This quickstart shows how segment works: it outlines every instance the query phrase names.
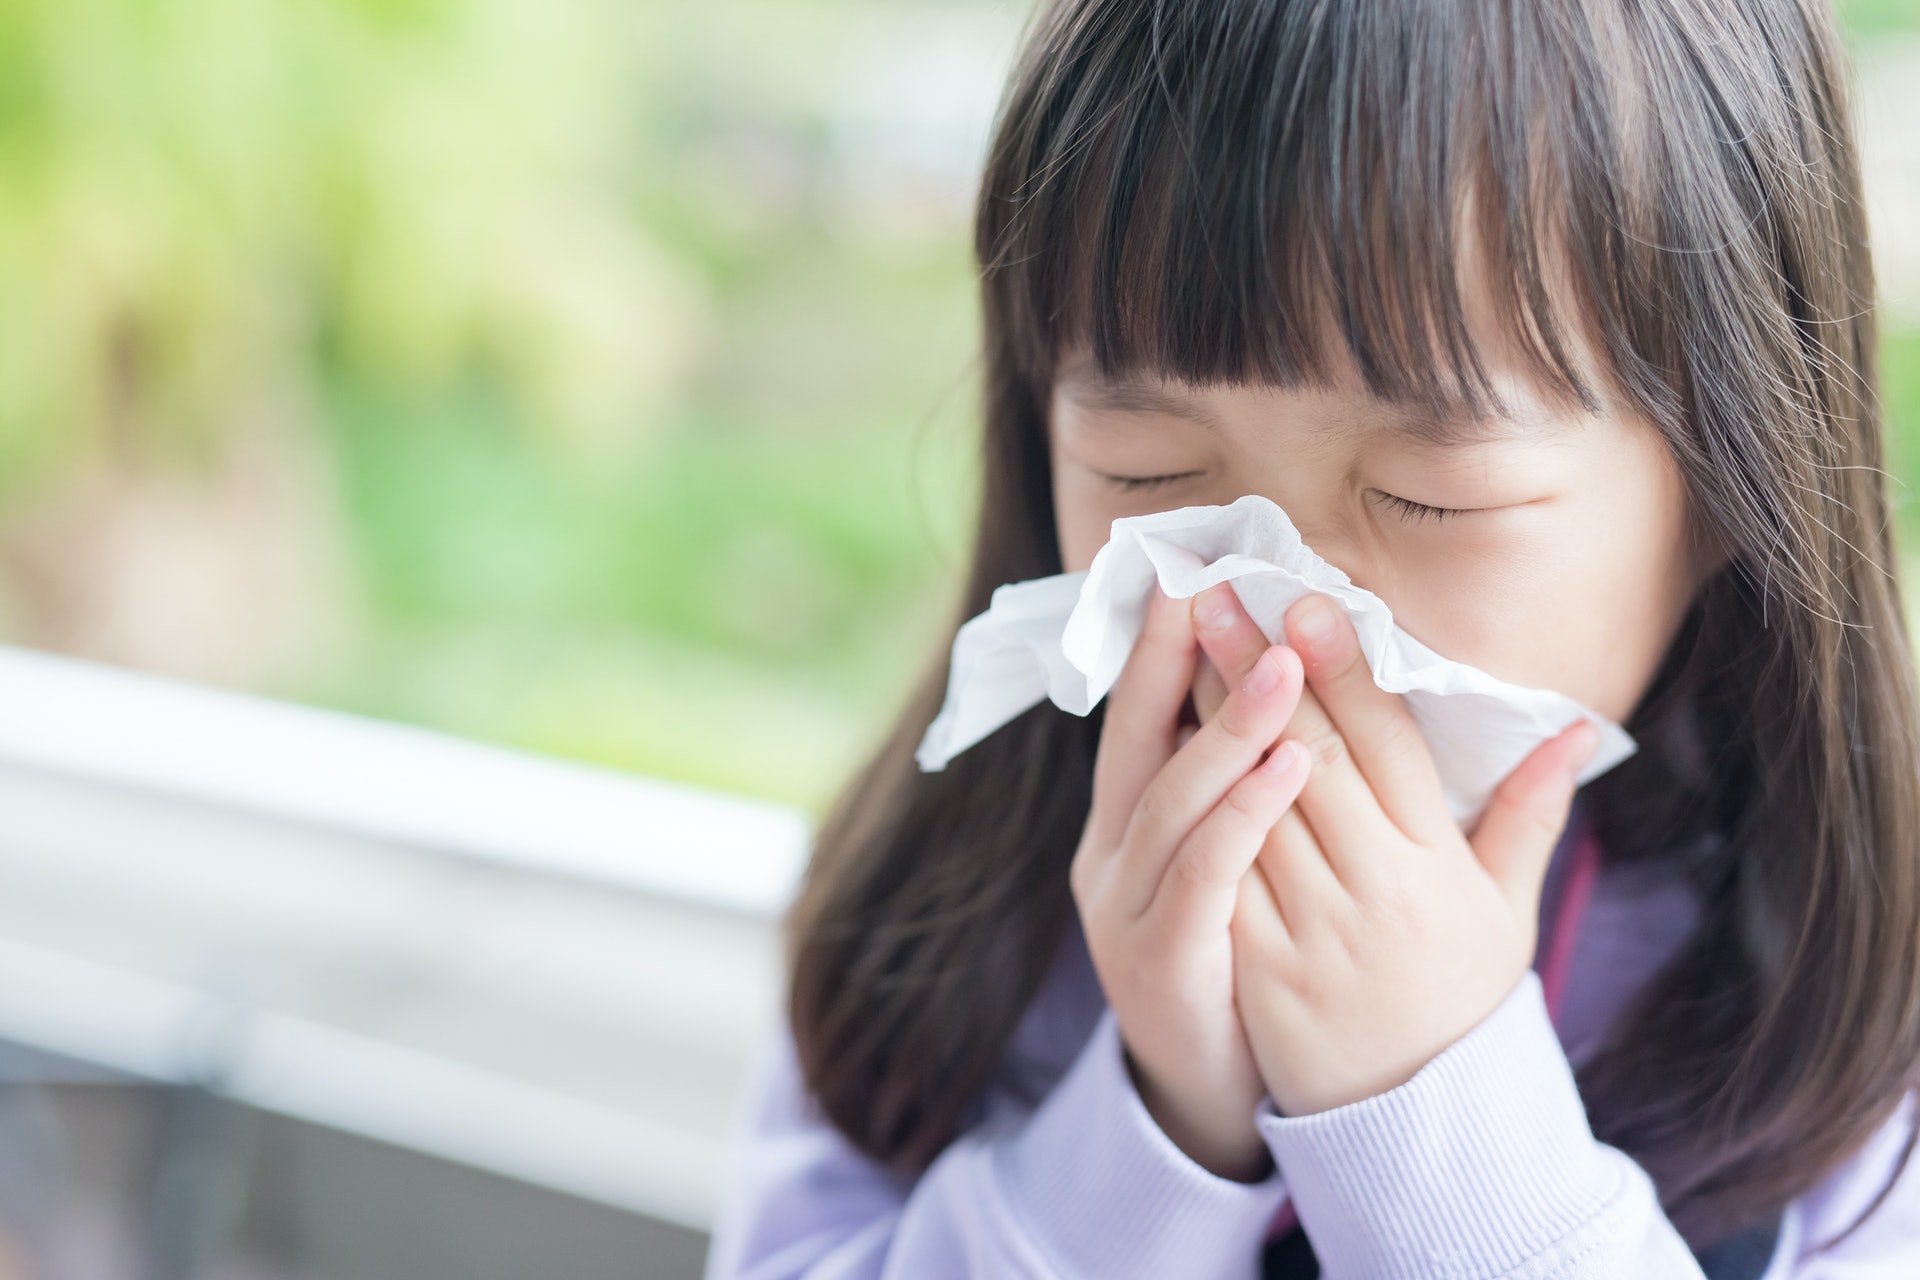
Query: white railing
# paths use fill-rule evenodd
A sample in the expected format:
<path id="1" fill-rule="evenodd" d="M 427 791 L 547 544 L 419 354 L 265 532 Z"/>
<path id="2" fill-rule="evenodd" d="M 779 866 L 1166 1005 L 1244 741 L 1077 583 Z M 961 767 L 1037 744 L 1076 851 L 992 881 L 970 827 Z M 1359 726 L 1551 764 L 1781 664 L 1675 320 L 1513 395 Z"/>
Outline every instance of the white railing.
<path id="1" fill-rule="evenodd" d="M 710 1221 L 743 1072 L 778 1016 L 778 914 L 798 883 L 809 831 L 795 811 L 320 710 L 196 688 L 50 656 L 0 648 L 0 1037 L 156 1079 L 197 1079 L 252 1105 L 389 1141 L 699 1229 Z"/>

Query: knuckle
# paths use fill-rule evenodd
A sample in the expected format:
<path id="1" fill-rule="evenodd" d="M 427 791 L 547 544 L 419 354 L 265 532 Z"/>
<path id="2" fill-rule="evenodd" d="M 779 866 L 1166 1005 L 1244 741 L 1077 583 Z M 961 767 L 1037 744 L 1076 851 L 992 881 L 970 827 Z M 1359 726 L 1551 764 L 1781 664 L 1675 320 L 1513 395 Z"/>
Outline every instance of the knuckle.
<path id="1" fill-rule="evenodd" d="M 1322 673 L 1326 678 L 1336 681 L 1344 681 L 1362 674 L 1371 682 L 1371 669 L 1366 665 L 1358 642 L 1348 644 L 1342 652 L 1323 666 Z"/>
<path id="2" fill-rule="evenodd" d="M 1511 819 L 1527 832 L 1544 838 L 1556 837 L 1564 824 L 1565 813 L 1555 796 L 1535 793 L 1523 796 L 1498 795 L 1495 802 L 1507 811 Z"/>
<path id="3" fill-rule="evenodd" d="M 1383 716 L 1378 732 L 1378 739 L 1384 750 L 1396 755 L 1413 753 L 1425 749 L 1424 739 L 1410 713 Z"/>
<path id="4" fill-rule="evenodd" d="M 1265 709 L 1257 701 L 1237 695 L 1226 699 L 1213 723 L 1218 725 L 1222 734 L 1228 739 L 1235 742 L 1245 742 L 1253 740 L 1259 736 L 1266 720 Z"/>
<path id="5" fill-rule="evenodd" d="M 1173 819 L 1177 805 L 1176 798 L 1167 787 L 1156 782 L 1143 792 L 1136 806 L 1133 818 L 1134 828 L 1157 829 Z"/>
<path id="6" fill-rule="evenodd" d="M 1185 847 L 1174 857 L 1169 871 L 1184 888 L 1205 888 L 1211 885 L 1205 858 L 1197 855 L 1197 851 Z"/>
<path id="7" fill-rule="evenodd" d="M 1316 955 L 1316 962 L 1294 966 L 1287 983 L 1287 995 L 1291 1003 L 1304 1010 L 1322 1012 L 1340 1006 L 1341 978 L 1340 967 L 1336 964 L 1321 963 Z"/>
<path id="8" fill-rule="evenodd" d="M 1313 770 L 1319 772 L 1339 766 L 1348 759 L 1348 748 L 1342 736 L 1330 727 L 1320 727 L 1305 733 L 1298 739 L 1308 752 Z"/>
<path id="9" fill-rule="evenodd" d="M 1236 816 L 1250 820 L 1259 817 L 1265 807 L 1265 797 L 1257 775 L 1250 775 L 1229 790 L 1221 802 L 1223 807 Z"/>

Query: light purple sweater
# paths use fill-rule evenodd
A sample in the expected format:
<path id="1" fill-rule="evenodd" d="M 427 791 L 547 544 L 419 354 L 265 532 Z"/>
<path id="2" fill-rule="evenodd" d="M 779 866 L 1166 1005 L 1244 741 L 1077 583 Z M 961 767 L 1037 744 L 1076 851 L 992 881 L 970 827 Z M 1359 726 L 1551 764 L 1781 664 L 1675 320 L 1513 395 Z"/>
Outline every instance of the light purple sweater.
<path id="1" fill-rule="evenodd" d="M 947 1277 L 1107 1280 L 1112 1277 L 1255 1278 L 1269 1223 L 1290 1199 L 1329 1280 L 1527 1277 L 1531 1280 L 1696 1280 L 1704 1273 L 1661 1210 L 1649 1177 L 1628 1155 L 1593 1138 L 1572 1075 L 1626 999 L 1683 940 L 1699 909 L 1686 887 L 1652 878 L 1658 869 L 1606 868 L 1575 934 L 1556 1021 L 1550 1018 L 1537 971 L 1529 970 L 1495 1011 L 1398 1088 L 1305 1117 L 1282 1117 L 1266 1099 L 1254 1117 L 1276 1164 L 1264 1181 L 1248 1184 L 1211 1175 L 1162 1134 L 1131 1085 L 1117 1031 L 1076 924 L 1070 931 L 978 1121 L 913 1182 L 892 1177 L 835 1131 L 806 1094 L 784 1023 L 758 1061 L 736 1131 L 732 1166 L 706 1265 L 706 1280 L 936 1280 Z M 1888 1182 L 1916 1118 L 1912 1092 L 1867 1145 L 1788 1209 L 1765 1280 L 1915 1280 L 1920 1277 L 1920 1151 L 1872 1216 L 1838 1248 L 1814 1258 L 1802 1254 L 1846 1228 Z M 1562 838 L 1543 894 L 1541 957 L 1545 954 L 1572 841 Z M 1037 1109 L 1018 1103 L 1006 1076 L 1015 1060 L 1039 1064 Z"/>

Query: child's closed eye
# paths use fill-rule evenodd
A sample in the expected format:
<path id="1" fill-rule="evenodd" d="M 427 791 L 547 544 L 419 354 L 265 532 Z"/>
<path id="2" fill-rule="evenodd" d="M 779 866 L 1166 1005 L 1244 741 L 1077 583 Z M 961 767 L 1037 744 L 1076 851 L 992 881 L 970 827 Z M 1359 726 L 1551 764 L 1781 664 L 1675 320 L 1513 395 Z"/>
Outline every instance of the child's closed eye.
<path id="1" fill-rule="evenodd" d="M 1124 491 L 1139 491 L 1152 489 L 1181 480 L 1195 477 L 1205 474 L 1197 469 L 1179 473 L 1145 476 L 1130 476 L 1104 475 L 1105 479 Z"/>
<path id="2" fill-rule="evenodd" d="M 1375 497 L 1402 518 L 1414 523 L 1430 520 L 1438 522 L 1450 516 L 1467 514 L 1475 508 L 1450 508 L 1421 503 L 1379 490 L 1372 490 Z M 1203 475 L 1203 471 L 1191 470 L 1185 472 L 1143 476 L 1122 476 L 1102 473 L 1104 478 L 1121 490 L 1129 492 L 1147 491 L 1180 481 Z"/>
<path id="3" fill-rule="evenodd" d="M 1378 490 L 1372 490 L 1377 499 L 1401 517 L 1412 523 L 1418 523 L 1429 519 L 1438 522 L 1448 517 L 1471 513 L 1475 508 L 1445 508 L 1417 502 Z"/>

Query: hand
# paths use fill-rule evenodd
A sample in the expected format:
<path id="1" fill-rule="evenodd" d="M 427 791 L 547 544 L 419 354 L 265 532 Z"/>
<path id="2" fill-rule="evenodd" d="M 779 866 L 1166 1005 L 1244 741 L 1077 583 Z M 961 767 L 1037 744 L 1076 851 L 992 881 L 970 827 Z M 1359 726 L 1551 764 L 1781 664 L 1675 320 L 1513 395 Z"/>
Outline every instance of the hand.
<path id="1" fill-rule="evenodd" d="M 1243 881 L 1232 924 L 1239 1010 L 1263 1078 L 1281 1114 L 1302 1115 L 1336 1107 L 1395 1088 L 1482 1020 L 1514 987 L 1532 961 L 1544 871 L 1567 817 L 1577 772 L 1598 744 L 1598 733 L 1582 721 L 1536 749 L 1500 785 L 1470 837 L 1448 815 L 1430 753 L 1400 698 L 1376 686 L 1348 618 L 1325 597 L 1308 596 L 1287 611 L 1285 636 L 1301 657 L 1308 685 L 1283 736 L 1307 747 L 1314 763 L 1296 804 L 1281 817 Z M 1224 583 L 1195 598 L 1198 637 L 1216 676 L 1195 673 L 1194 700 L 1204 726 L 1211 723 L 1218 696 L 1268 643 Z"/>
<path id="2" fill-rule="evenodd" d="M 1162 1130 L 1194 1160 L 1220 1176 L 1256 1181 L 1270 1161 L 1254 1115 L 1266 1090 L 1235 1006 L 1232 923 L 1241 883 L 1270 829 L 1298 793 L 1307 773 L 1307 753 L 1298 746 L 1269 752 L 1293 712 L 1302 688 L 1302 668 L 1290 649 L 1261 645 L 1207 727 L 1180 742 L 1179 714 L 1199 658 L 1189 605 L 1154 590 L 1140 638 L 1107 701 L 1094 772 L 1089 816 L 1069 876 L 1095 969 L 1115 1015 L 1140 1094 Z"/>

